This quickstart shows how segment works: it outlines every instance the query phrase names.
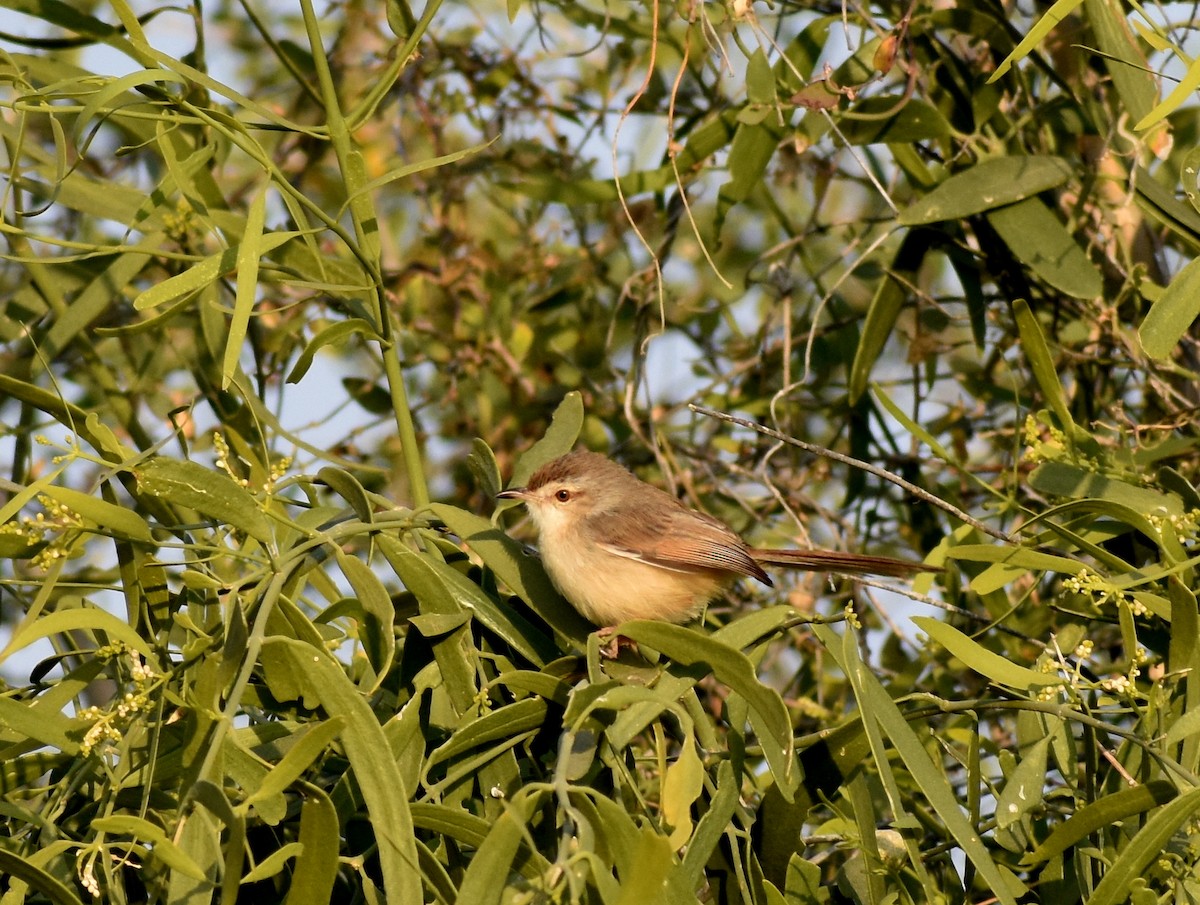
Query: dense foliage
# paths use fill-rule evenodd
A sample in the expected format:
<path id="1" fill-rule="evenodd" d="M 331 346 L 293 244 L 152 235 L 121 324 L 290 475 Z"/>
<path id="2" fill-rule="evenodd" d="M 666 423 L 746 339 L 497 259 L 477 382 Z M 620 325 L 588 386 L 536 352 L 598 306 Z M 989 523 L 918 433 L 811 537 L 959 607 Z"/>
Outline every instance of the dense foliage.
<path id="1" fill-rule="evenodd" d="M 1200 281 L 1193 7 L 1062 0 L 1039 13 L 1001 2 L 442 2 L 136 4 L 7 0 L 0 21 L 0 344 L 0 822 L 0 903 L 468 903 L 1179 902 L 1200 900 L 1200 617 L 1197 610 L 1197 315 Z M 532 536 L 516 512 L 495 514 L 494 493 L 578 442 L 607 452 L 764 545 L 818 545 L 921 558 L 946 568 L 898 589 L 814 575 L 736 591 L 697 625 L 626 624 L 633 647 L 611 659 L 521 545 Z M 798 438 L 858 460 L 818 455 Z"/>

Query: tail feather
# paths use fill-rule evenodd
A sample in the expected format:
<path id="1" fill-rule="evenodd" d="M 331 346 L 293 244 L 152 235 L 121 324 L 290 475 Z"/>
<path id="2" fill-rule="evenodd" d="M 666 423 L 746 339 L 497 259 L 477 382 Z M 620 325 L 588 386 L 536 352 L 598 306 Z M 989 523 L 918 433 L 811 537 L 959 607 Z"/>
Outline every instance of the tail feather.
<path id="1" fill-rule="evenodd" d="M 850 574 L 873 575 L 901 578 L 924 572 L 941 572 L 942 568 L 917 561 L 839 551 L 789 549 L 777 550 L 754 548 L 749 551 L 752 558 L 760 564 L 811 571 L 824 571 Z"/>

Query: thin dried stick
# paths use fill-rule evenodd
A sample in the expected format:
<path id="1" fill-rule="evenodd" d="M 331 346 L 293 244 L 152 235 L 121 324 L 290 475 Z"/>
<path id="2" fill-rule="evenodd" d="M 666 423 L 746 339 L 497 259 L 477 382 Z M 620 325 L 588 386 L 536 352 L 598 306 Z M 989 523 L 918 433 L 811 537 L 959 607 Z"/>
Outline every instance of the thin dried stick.
<path id="1" fill-rule="evenodd" d="M 1012 543 L 1013 539 L 1004 533 L 985 524 L 962 510 L 891 472 L 867 462 L 787 435 L 753 421 L 690 403 L 688 408 L 697 413 L 748 428 L 778 441 L 865 471 L 899 486 L 907 492 L 928 503 L 942 509 L 972 527 L 1006 543 Z"/>

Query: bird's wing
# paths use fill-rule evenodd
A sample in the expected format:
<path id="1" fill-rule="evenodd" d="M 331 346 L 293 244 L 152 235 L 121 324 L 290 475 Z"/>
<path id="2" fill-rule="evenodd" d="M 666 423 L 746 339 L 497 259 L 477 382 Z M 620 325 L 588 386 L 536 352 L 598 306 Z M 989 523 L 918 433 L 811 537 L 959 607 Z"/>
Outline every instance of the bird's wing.
<path id="1" fill-rule="evenodd" d="M 704 514 L 681 508 L 657 516 L 633 509 L 594 513 L 588 519 L 588 528 L 592 542 L 612 553 L 667 569 L 684 572 L 700 569 L 712 569 L 755 578 L 769 585 L 771 580 L 750 554 L 749 549 L 739 536 L 718 520 Z M 637 542 L 624 542 L 625 538 L 637 538 Z"/>

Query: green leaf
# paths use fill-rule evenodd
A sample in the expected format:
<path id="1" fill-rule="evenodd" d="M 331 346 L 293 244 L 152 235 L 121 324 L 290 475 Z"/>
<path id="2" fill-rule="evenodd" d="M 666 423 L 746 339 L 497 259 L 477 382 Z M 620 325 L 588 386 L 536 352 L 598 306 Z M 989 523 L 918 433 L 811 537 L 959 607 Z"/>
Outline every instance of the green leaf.
<path id="1" fill-rule="evenodd" d="M 1138 329 L 1138 336 L 1147 355 L 1158 360 L 1165 360 L 1170 357 L 1180 340 L 1190 329 L 1200 313 L 1200 259 L 1192 261 L 1173 277 L 1160 297 L 1154 302 Z"/>
<path id="2" fill-rule="evenodd" d="M 1013 64 L 1027 56 L 1062 20 L 1068 17 L 1083 0 L 1057 0 L 1050 9 L 1046 11 L 988 79 L 989 83 L 994 82 L 1006 74 Z"/>
<path id="3" fill-rule="evenodd" d="M 744 654 L 689 628 L 656 621 L 641 620 L 623 623 L 619 628 L 620 634 L 654 649 L 678 663 L 686 665 L 701 665 L 711 670 L 717 679 L 746 700 L 750 708 L 750 718 L 769 768 L 781 792 L 789 801 L 799 779 L 794 770 L 795 756 L 793 735 L 787 709 L 778 693 L 760 682 L 750 661 Z"/>
<path id="4" fill-rule="evenodd" d="M 143 818 L 131 815 L 114 815 L 94 819 L 90 825 L 91 829 L 102 833 L 133 837 L 143 844 L 153 856 L 175 871 L 195 880 L 204 881 L 207 875 L 196 862 L 183 850 L 174 843 L 159 826 Z M 109 845 L 121 845 L 117 840 L 110 840 Z"/>
<path id="5" fill-rule="evenodd" d="M 1022 750 L 1019 762 L 1007 780 L 996 802 L 995 811 L 997 828 L 1003 830 L 1013 826 L 1028 816 L 1032 811 L 1041 809 L 1044 805 L 1044 795 L 1049 749 L 1054 737 L 1047 734 L 1027 749 Z"/>
<path id="6" fill-rule="evenodd" d="M 120 506 L 86 493 L 54 484 L 50 484 L 41 488 L 40 492 L 73 510 L 77 514 L 116 535 L 151 544 L 153 539 L 149 526 L 135 510 L 125 506 Z"/>
<path id="7" fill-rule="evenodd" d="M 448 165 L 485 150 L 501 137 L 497 135 L 490 140 L 446 154 L 398 167 L 358 188 L 353 196 L 347 201 L 339 215 L 343 214 L 346 207 L 357 195 L 373 193 L 395 181 L 432 169 Z"/>
<path id="8" fill-rule="evenodd" d="M 558 651 L 549 636 L 510 607 L 498 603 L 477 584 L 456 568 L 433 557 L 420 556 L 392 539 L 384 537 L 379 539 L 379 544 L 400 578 L 426 609 L 431 604 L 426 595 L 443 593 L 453 600 L 456 608 L 464 613 L 471 613 L 481 624 L 496 634 L 526 659 L 540 666 L 557 656 Z"/>
<path id="9" fill-rule="evenodd" d="M 1002 656 L 991 651 L 951 626 L 932 617 L 913 616 L 912 621 L 934 641 L 939 644 L 970 668 L 996 683 L 1015 689 L 1025 690 L 1064 684 L 1064 678 L 1023 667 Z"/>
<path id="10" fill-rule="evenodd" d="M 303 843 L 295 842 L 283 844 L 257 863 L 253 869 L 245 874 L 241 879 L 241 884 L 247 884 L 259 882 L 269 879 L 283 871 L 288 861 L 295 859 L 298 863 L 304 852 Z M 292 882 L 295 883 L 293 875 Z"/>
<path id="11" fill-rule="evenodd" d="M 0 663 L 15 652 L 40 639 L 66 633 L 92 630 L 103 632 L 109 642 L 119 642 L 138 652 L 156 672 L 161 671 L 157 658 L 148 642 L 129 625 L 107 611 L 88 605 L 75 608 L 64 608 L 65 601 L 60 600 L 58 611 L 39 615 L 32 619 L 26 618 L 14 632 L 7 645 L 0 653 Z"/>
<path id="12" fill-rule="evenodd" d="M 1054 364 L 1053 358 L 1038 320 L 1025 300 L 1019 299 L 1013 302 L 1013 311 L 1021 341 L 1022 348 L 1045 400 L 1059 420 L 1060 427 L 1065 431 L 1072 442 L 1078 443 L 1090 440 L 1090 436 L 1074 422 Z"/>
<path id="13" fill-rule="evenodd" d="M 757 123 L 738 123 L 727 161 L 731 178 L 719 188 L 716 219 L 716 230 L 720 229 L 730 208 L 745 201 L 754 189 L 762 184 L 764 174 L 781 138 L 781 129 L 765 121 Z"/>
<path id="14" fill-rule="evenodd" d="M 341 740 L 372 822 L 377 829 L 376 838 L 387 901 L 396 905 L 421 905 L 423 900 L 420 876 L 415 869 L 418 859 L 412 819 L 408 809 L 409 792 L 405 788 L 381 727 L 366 699 L 346 675 L 343 666 L 327 653 L 306 643 L 272 636 L 264 642 L 263 651 L 271 650 L 290 661 L 295 669 L 311 677 L 313 691 L 329 716 L 345 719 Z"/>
<path id="15" fill-rule="evenodd" d="M 89 328 L 111 310 L 114 296 L 126 289 L 153 259 L 149 254 L 128 252 L 115 255 L 107 266 L 98 272 L 85 288 L 72 299 L 66 312 L 56 317 L 42 343 L 43 360 L 52 361 L 78 337 L 88 337 Z M 163 233 L 147 235 L 144 239 L 144 246 L 153 247 L 163 242 Z M 88 417 L 97 417 L 93 411 Z"/>
<path id="16" fill-rule="evenodd" d="M 1077 810 L 1051 833 L 1036 849 L 1025 856 L 1022 864 L 1030 866 L 1047 861 L 1064 853 L 1070 848 L 1095 833 L 1118 825 L 1127 819 L 1172 801 L 1179 794 L 1174 786 L 1165 780 L 1158 780 L 1141 785 L 1125 788 L 1096 800 Z"/>
<path id="17" fill-rule="evenodd" d="M 159 306 L 196 293 L 212 284 L 219 278 L 234 272 L 238 266 L 241 253 L 240 247 L 233 247 L 205 257 L 183 272 L 154 285 L 140 293 L 133 301 L 135 309 L 140 311 Z M 264 255 L 298 235 L 294 232 L 278 232 L 260 236 L 256 243 L 258 255 Z"/>
<path id="18" fill-rule="evenodd" d="M 552 418 L 551 424 L 543 437 L 521 456 L 516 464 L 508 486 L 513 487 L 524 486 L 530 476 L 542 465 L 568 452 L 574 447 L 583 425 L 584 413 L 582 393 L 571 391 L 564 395 Z"/>
<path id="19" fill-rule="evenodd" d="M 693 826 L 691 810 L 703 791 L 706 774 L 693 739 L 689 737 L 683 740 L 678 758 L 667 768 L 663 781 L 661 803 L 663 820 L 670 829 L 668 840 L 672 851 L 678 851 L 690 838 Z"/>
<path id="20" fill-rule="evenodd" d="M 30 861 L 28 857 L 18 854 L 0 846 L 0 874 L 5 875 L 8 882 L 9 892 L 13 891 L 13 881 L 20 881 L 36 892 L 45 896 L 56 905 L 83 905 L 72 890 L 51 873 Z"/>
<path id="21" fill-rule="evenodd" d="M 284 905 L 330 905 L 338 872 L 340 843 L 337 812 L 328 796 L 319 788 L 308 786 L 305 790 L 305 799 L 300 809 L 299 841 L 303 848 L 302 858 L 298 856 Z"/>
<path id="22" fill-rule="evenodd" d="M 754 104 L 769 105 L 776 102 L 776 74 L 766 54 L 760 48 L 753 51 L 747 61 L 746 70 L 746 81 L 747 97 L 750 103 Z"/>
<path id="23" fill-rule="evenodd" d="M 467 459 L 467 464 L 480 490 L 486 498 L 491 499 L 503 489 L 503 481 L 497 461 L 494 453 L 485 441 L 476 437 L 472 442 L 472 450 Z"/>
<path id="24" fill-rule="evenodd" d="M 1192 98 L 1200 84 L 1200 60 L 1193 60 L 1190 64 L 1187 71 L 1167 96 L 1156 106 L 1134 125 L 1134 131 L 1141 131 L 1151 127 L 1167 117 L 1177 109 L 1185 102 Z"/>
<path id="25" fill-rule="evenodd" d="M 740 782 L 729 760 L 722 760 L 718 765 L 716 773 L 716 792 L 709 798 L 706 809 L 700 819 L 683 855 L 683 867 L 689 878 L 690 888 L 697 888 L 703 880 L 706 866 L 723 839 L 740 801 Z"/>
<path id="26" fill-rule="evenodd" d="M 1097 474 L 1085 468 L 1065 462 L 1043 462 L 1030 475 L 1029 482 L 1034 489 L 1044 494 L 1073 499 L 1088 499 L 1112 503 L 1146 515 L 1160 514 L 1180 516 L 1183 512 L 1182 502 L 1178 496 Z"/>
<path id="27" fill-rule="evenodd" d="M 1179 200 L 1172 191 L 1159 183 L 1151 173 L 1143 167 L 1135 167 L 1133 179 L 1139 204 L 1193 248 L 1200 248 L 1200 213 L 1191 206 Z"/>
<path id="28" fill-rule="evenodd" d="M 652 902 L 673 903 L 686 901 L 678 895 L 682 890 L 672 889 L 678 869 L 668 840 L 647 826 L 638 831 L 637 842 L 626 869 L 620 871 L 621 878 L 620 895 L 616 905 L 647 905 L 648 901 Z M 647 896 L 653 891 L 661 891 L 662 895 Z"/>
<path id="29" fill-rule="evenodd" d="M 506 804 L 504 813 L 493 825 L 470 861 L 459 889 L 458 902 L 480 905 L 498 905 L 505 890 L 505 884 L 497 881 L 510 873 L 529 820 L 539 803 L 540 794 L 522 792 Z"/>
<path id="30" fill-rule="evenodd" d="M 350 318 L 345 320 L 339 320 L 318 332 L 310 342 L 305 345 L 288 375 L 285 381 L 289 384 L 299 383 L 308 372 L 318 351 L 327 345 L 337 345 L 349 335 L 359 334 L 370 340 L 379 340 L 375 328 L 363 318 Z"/>
<path id="31" fill-rule="evenodd" d="M 962 218 L 1023 200 L 1063 184 L 1073 175 L 1074 169 L 1066 159 L 1050 156 L 1030 155 L 988 159 L 946 179 L 933 190 L 901 213 L 898 221 L 903 225 L 912 226 Z"/>
<path id="32" fill-rule="evenodd" d="M 932 231 L 917 229 L 908 232 L 896 252 L 890 268 L 880 281 L 859 333 L 859 341 L 850 372 L 848 392 L 850 404 L 856 404 L 868 386 L 871 372 L 890 336 L 903 306 L 916 282 L 916 274 L 932 244 Z"/>
<path id="33" fill-rule="evenodd" d="M 963 544 L 949 547 L 947 551 L 947 559 L 975 562 L 1000 563 L 1011 566 L 1020 571 L 1046 571 L 1069 575 L 1077 574 L 1084 565 L 1080 561 L 1016 545 Z"/>
<path id="34" fill-rule="evenodd" d="M 1126 900 L 1132 883 L 1144 874 L 1149 865 L 1161 857 L 1170 840 L 1189 821 L 1193 819 L 1200 804 L 1200 788 L 1193 788 L 1160 808 L 1125 846 L 1103 874 L 1100 881 L 1087 901 L 1087 905 L 1118 905 Z"/>
<path id="35" fill-rule="evenodd" d="M 186 85 L 186 80 L 179 75 L 159 69 L 145 69 L 107 80 L 91 94 L 89 99 L 76 118 L 72 134 L 72 143 L 77 146 L 81 144 L 85 131 L 92 119 L 114 113 L 116 109 L 109 105 L 122 95 L 126 96 L 121 106 L 129 104 L 144 105 L 147 99 L 135 91 L 147 85 L 156 85 L 162 83 Z"/>
<path id="36" fill-rule="evenodd" d="M 427 769 L 492 742 L 505 742 L 518 743 L 529 731 L 540 729 L 546 720 L 547 704 L 543 698 L 526 698 L 487 713 L 458 728 L 448 741 L 429 755 L 426 765 Z"/>
<path id="37" fill-rule="evenodd" d="M 252 198 L 247 214 L 246 226 L 237 250 L 236 263 L 236 274 L 237 278 L 234 307 L 231 319 L 222 362 L 222 389 L 227 389 L 239 370 L 239 362 L 243 345 L 257 297 L 259 264 L 263 252 L 265 215 L 268 183 L 264 183 Z"/>
<path id="38" fill-rule="evenodd" d="M 74 754 L 79 751 L 79 745 L 68 736 L 68 732 L 77 731 L 74 723 L 60 712 L 51 712 L 45 707 L 38 707 L 7 697 L 0 697 L 0 729 L 8 742 L 23 741 L 27 739 L 51 746 L 65 753 Z"/>
<path id="39" fill-rule="evenodd" d="M 193 510 L 222 524 L 226 524 L 265 544 L 273 540 L 271 526 L 262 509 L 251 493 L 226 474 L 205 467 L 196 462 L 154 457 L 133 469 L 139 491 L 164 500 L 172 504 Z"/>
<path id="40" fill-rule="evenodd" d="M 375 572 L 363 561 L 335 547 L 335 553 L 338 565 L 362 606 L 367 619 L 362 636 L 363 644 L 376 679 L 368 690 L 372 692 L 377 691 L 386 678 L 394 660 L 396 644 L 395 629 L 395 611 L 389 592 Z"/>
<path id="41" fill-rule="evenodd" d="M 1017 259 L 1048 284 L 1066 294 L 1078 298 L 1089 299 L 1098 297 L 1103 292 L 1103 281 L 1100 273 L 1056 216 L 1040 198 L 1035 197 L 989 211 L 986 218 Z"/>
<path id="42" fill-rule="evenodd" d="M 348 471 L 332 466 L 324 466 L 317 473 L 318 479 L 344 500 L 351 508 L 358 519 L 365 524 L 370 524 L 373 520 L 374 513 L 365 490 L 360 482 Z"/>
<path id="43" fill-rule="evenodd" d="M 1117 0 L 1086 0 L 1084 13 L 1095 36 L 1101 53 L 1111 58 L 1105 61 L 1105 69 L 1116 88 L 1124 113 L 1136 123 L 1134 130 L 1145 128 L 1141 121 L 1148 118 L 1158 93 L 1157 79 L 1151 69 L 1141 44 L 1131 30 L 1124 5 Z"/>
<path id="44" fill-rule="evenodd" d="M 1021 885 L 1013 876 L 1002 874 L 975 828 L 966 820 L 956 791 L 882 685 L 858 655 L 849 633 L 842 639 L 828 625 L 813 625 L 813 630 L 850 677 L 864 721 L 874 720 L 891 741 L 906 771 L 925 795 L 932 810 L 942 822 L 949 834 L 973 864 L 981 880 L 1002 905 L 1016 905 L 1016 898 L 1011 890 L 1012 884 Z M 873 751 L 877 763 L 887 763 L 886 751 Z"/>
<path id="45" fill-rule="evenodd" d="M 220 827 L 213 815 L 205 808 L 196 808 L 184 823 L 176 841 L 179 850 L 184 857 L 180 865 L 170 867 L 166 896 L 167 901 L 181 905 L 205 905 L 213 900 L 215 881 L 222 864 L 221 837 Z M 199 876 L 195 876 L 195 870 L 199 871 Z"/>
<path id="46" fill-rule="evenodd" d="M 334 716 L 295 734 L 298 738 L 276 765 L 268 772 L 257 788 L 251 790 L 245 799 L 238 805 L 238 811 L 245 813 L 258 802 L 279 794 L 291 787 L 316 760 L 341 731 L 346 722 L 342 717 Z"/>

